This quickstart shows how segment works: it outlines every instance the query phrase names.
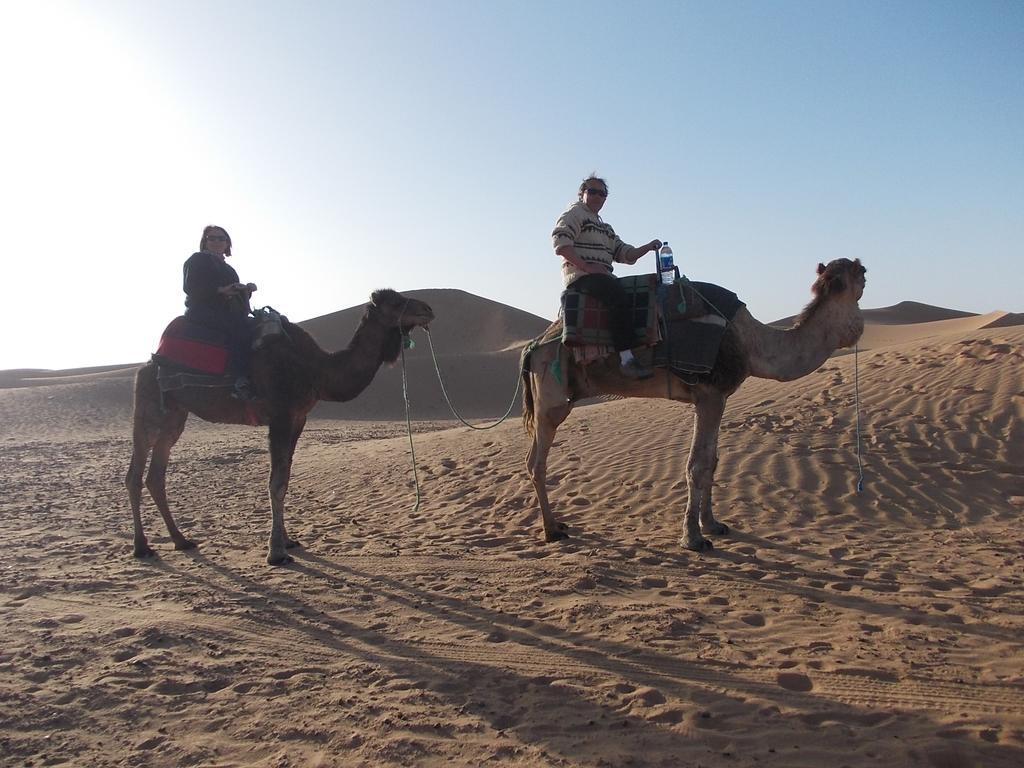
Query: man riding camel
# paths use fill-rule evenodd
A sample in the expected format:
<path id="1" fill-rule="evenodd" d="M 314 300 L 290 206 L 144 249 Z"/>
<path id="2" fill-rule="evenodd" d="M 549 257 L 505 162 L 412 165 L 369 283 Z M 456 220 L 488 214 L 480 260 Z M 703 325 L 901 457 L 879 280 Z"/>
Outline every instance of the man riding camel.
<path id="1" fill-rule="evenodd" d="M 642 246 L 636 247 L 623 242 L 599 215 L 609 193 L 605 179 L 592 175 L 583 180 L 578 190 L 578 201 L 560 216 L 551 235 L 555 253 L 563 259 L 562 270 L 564 286 L 600 300 L 609 311 L 613 343 L 620 356 L 621 371 L 624 376 L 635 379 L 644 379 L 652 376 L 652 371 L 639 363 L 632 354 L 634 331 L 626 294 L 612 273 L 612 262 L 633 264 L 646 253 L 660 248 L 662 244 L 657 238 Z"/>

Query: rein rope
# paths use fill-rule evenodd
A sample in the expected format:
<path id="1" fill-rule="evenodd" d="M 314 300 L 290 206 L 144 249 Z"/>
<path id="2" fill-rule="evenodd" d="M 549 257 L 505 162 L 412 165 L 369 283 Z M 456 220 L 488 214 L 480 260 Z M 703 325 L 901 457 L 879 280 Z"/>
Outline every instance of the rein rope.
<path id="1" fill-rule="evenodd" d="M 410 404 L 408 393 L 407 374 L 405 356 L 405 348 L 413 345 L 408 333 L 401 329 L 401 322 L 408 304 L 407 297 L 399 315 L 399 327 L 402 339 L 400 344 L 401 362 L 402 388 L 410 450 L 416 498 L 413 513 L 419 512 L 421 500 L 421 495 L 416 464 L 415 449 L 412 434 Z"/>
<path id="2" fill-rule="evenodd" d="M 863 481 L 864 477 L 861 456 L 861 413 L 859 395 L 859 344 L 855 344 L 854 372 L 855 392 L 856 432 L 856 452 L 859 476 L 856 487 L 856 491 L 859 495 L 863 489 Z"/>
<path id="3" fill-rule="evenodd" d="M 508 418 L 517 400 L 522 380 L 521 372 L 517 372 L 517 377 L 516 387 L 508 408 L 504 414 L 494 423 L 487 425 L 474 425 L 467 422 L 456 410 L 450 399 L 446 390 L 432 342 L 432 338 L 430 332 L 426 331 L 431 354 L 438 380 L 445 400 L 453 414 L 462 424 L 472 429 L 479 430 L 487 430 L 496 427 Z"/>
<path id="4" fill-rule="evenodd" d="M 413 513 L 418 512 L 421 502 L 421 493 L 417 469 L 411 421 L 411 409 L 408 391 L 408 382 L 405 349 L 414 345 L 408 333 L 402 332 L 401 356 L 402 388 L 413 473 L 416 498 Z M 515 390 L 507 410 L 496 422 L 486 425 L 474 425 L 469 423 L 457 412 L 448 395 L 439 366 L 429 330 L 423 328 L 426 333 L 433 363 L 444 398 L 452 413 L 463 425 L 476 430 L 487 430 L 498 426 L 508 418 L 517 400 L 522 380 L 521 372 L 517 372 L 517 381 Z M 404 313 L 404 306 L 399 321 Z"/>
<path id="5" fill-rule="evenodd" d="M 421 501 L 421 495 L 416 464 L 415 450 L 413 441 L 411 424 L 410 405 L 408 394 L 407 376 L 405 358 L 405 342 L 410 340 L 407 334 L 403 334 L 403 342 L 401 346 L 401 354 L 402 366 L 401 364 L 403 400 L 404 399 L 407 426 L 415 488 L 415 504 L 413 509 L 413 513 L 418 512 Z"/>

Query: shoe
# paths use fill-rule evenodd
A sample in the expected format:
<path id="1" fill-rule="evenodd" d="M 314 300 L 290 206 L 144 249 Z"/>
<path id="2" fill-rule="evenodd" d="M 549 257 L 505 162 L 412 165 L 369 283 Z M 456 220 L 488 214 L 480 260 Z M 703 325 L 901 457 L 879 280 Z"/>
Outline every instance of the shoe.
<path id="1" fill-rule="evenodd" d="M 620 371 L 623 376 L 630 379 L 641 380 L 649 378 L 653 376 L 653 371 L 645 367 L 634 358 L 621 365 Z"/>
<path id="2" fill-rule="evenodd" d="M 247 377 L 239 377 L 235 382 L 233 391 L 231 393 L 231 397 L 244 402 L 255 399 L 250 387 L 250 383 Z"/>

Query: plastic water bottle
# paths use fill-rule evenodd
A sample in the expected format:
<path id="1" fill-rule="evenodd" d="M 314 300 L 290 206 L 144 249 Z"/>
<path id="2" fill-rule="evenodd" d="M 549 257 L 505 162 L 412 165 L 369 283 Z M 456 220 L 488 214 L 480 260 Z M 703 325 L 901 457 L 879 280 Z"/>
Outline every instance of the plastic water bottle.
<path id="1" fill-rule="evenodd" d="M 661 282 L 664 285 L 672 285 L 675 280 L 675 270 L 672 250 L 666 240 L 660 250 L 658 259 Z"/>

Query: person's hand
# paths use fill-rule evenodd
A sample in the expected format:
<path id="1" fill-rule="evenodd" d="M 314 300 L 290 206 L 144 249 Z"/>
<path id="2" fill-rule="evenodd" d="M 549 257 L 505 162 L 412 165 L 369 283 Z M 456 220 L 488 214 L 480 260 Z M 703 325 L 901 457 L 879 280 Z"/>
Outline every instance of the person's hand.
<path id="1" fill-rule="evenodd" d="M 655 251 L 660 250 L 663 244 L 661 240 L 655 239 L 648 243 L 645 247 L 645 251 L 649 251 L 653 250 Z"/>
<path id="2" fill-rule="evenodd" d="M 253 283 L 247 283 L 243 288 L 251 294 L 257 291 L 257 286 Z"/>

